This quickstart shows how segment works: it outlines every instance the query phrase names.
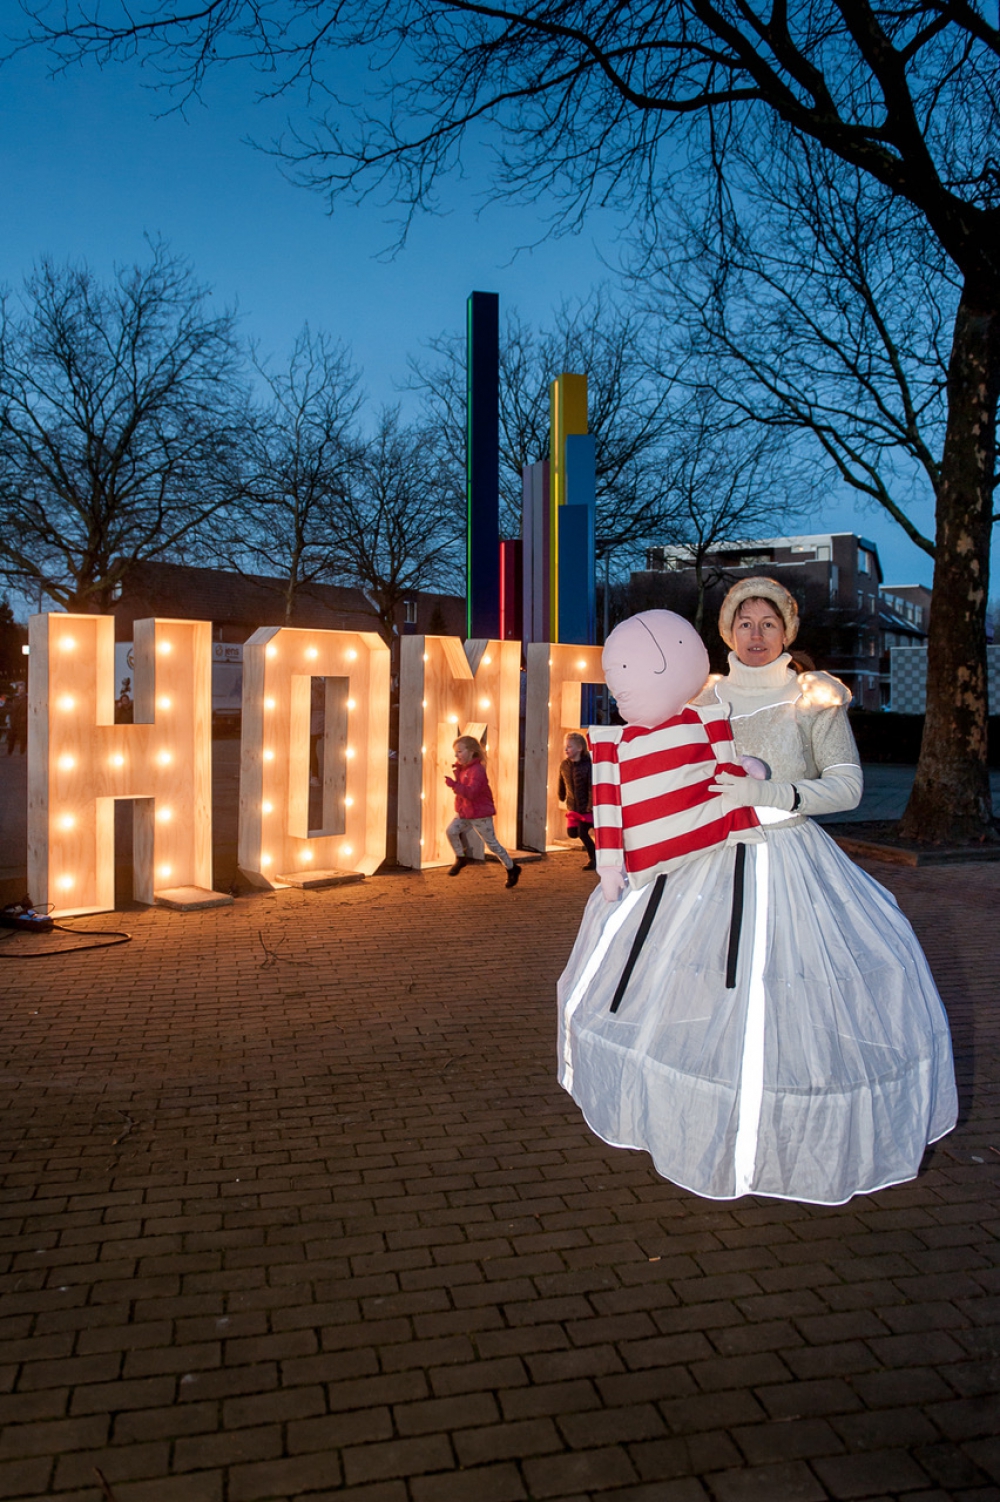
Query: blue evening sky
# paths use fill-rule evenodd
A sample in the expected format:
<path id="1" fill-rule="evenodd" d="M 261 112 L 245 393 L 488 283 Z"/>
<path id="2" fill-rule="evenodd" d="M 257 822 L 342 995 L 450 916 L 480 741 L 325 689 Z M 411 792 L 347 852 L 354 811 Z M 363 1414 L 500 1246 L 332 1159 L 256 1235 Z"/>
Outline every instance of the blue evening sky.
<path id="1" fill-rule="evenodd" d="M 545 235 L 542 211 L 495 206 L 475 214 L 481 184 L 468 177 L 449 186 L 446 215 L 418 217 L 405 248 L 392 259 L 379 255 L 392 241 L 391 213 L 375 204 L 345 205 L 331 215 L 322 197 L 287 182 L 274 159 L 247 144 L 247 136 L 267 142 L 282 129 L 284 108 L 254 103 L 253 80 L 233 74 L 210 77 L 204 103 L 192 103 L 185 116 L 162 113 L 169 102 L 143 87 L 138 67 L 83 68 L 49 79 L 44 56 L 26 53 L 0 70 L 0 137 L 3 154 L 3 235 L 0 244 L 0 283 L 15 290 L 38 257 L 85 259 L 97 274 L 107 277 L 115 264 L 146 259 L 145 234 L 160 235 L 193 264 L 196 275 L 222 303 L 238 302 L 244 332 L 281 363 L 305 321 L 349 343 L 374 401 L 392 401 L 407 377 L 407 360 L 433 335 L 463 327 L 465 299 L 471 290 L 494 291 L 525 318 L 544 324 L 563 297 L 584 297 L 616 261 L 615 220 L 595 217 L 582 235 L 549 240 L 516 254 Z M 835 495 L 800 531 L 858 531 L 877 543 L 887 583 L 931 582 L 931 562 L 887 517 Z M 927 531 L 933 523 L 927 512 L 914 518 Z"/>

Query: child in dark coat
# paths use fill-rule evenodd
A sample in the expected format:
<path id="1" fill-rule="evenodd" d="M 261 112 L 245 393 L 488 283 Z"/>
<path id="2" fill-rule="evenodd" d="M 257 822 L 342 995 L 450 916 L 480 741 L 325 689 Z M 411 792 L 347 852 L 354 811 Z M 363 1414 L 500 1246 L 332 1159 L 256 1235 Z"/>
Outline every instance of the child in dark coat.
<path id="1" fill-rule="evenodd" d="M 484 751 L 478 740 L 470 736 L 460 736 L 454 743 L 455 757 L 454 776 L 445 779 L 447 785 L 455 791 L 456 818 L 449 824 L 446 833 L 457 858 L 447 873 L 453 877 L 459 874 L 471 859 L 470 832 L 475 831 L 485 844 L 501 861 L 507 871 L 506 888 L 513 888 L 519 880 L 521 869 L 498 840 L 492 820 L 496 810 L 486 772 Z"/>
<path id="2" fill-rule="evenodd" d="M 595 848 L 592 836 L 593 815 L 592 764 L 585 736 L 576 732 L 567 734 L 564 745 L 565 759 L 561 764 L 559 778 L 559 799 L 566 804 L 567 833 L 571 837 L 579 837 L 588 856 L 583 870 L 595 870 Z"/>

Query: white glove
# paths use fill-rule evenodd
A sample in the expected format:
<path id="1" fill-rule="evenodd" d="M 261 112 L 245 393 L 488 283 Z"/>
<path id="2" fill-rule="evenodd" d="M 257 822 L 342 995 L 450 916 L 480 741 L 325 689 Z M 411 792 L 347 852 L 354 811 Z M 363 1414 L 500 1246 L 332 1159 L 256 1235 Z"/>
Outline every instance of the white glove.
<path id="1" fill-rule="evenodd" d="M 599 878 L 603 896 L 608 903 L 616 902 L 621 896 L 627 885 L 624 871 L 616 867 L 604 867 L 599 870 Z"/>
<path id="2" fill-rule="evenodd" d="M 796 790 L 791 783 L 763 781 L 751 776 L 740 776 L 724 771 L 718 771 L 708 790 L 723 795 L 732 806 L 765 806 L 791 812 Z"/>
<path id="3" fill-rule="evenodd" d="M 730 806 L 764 806 L 799 815 L 819 815 L 851 810 L 859 805 L 863 791 L 863 778 L 860 766 L 849 762 L 826 768 L 819 778 L 805 779 L 792 783 L 764 781 L 738 777 L 723 771 L 718 772 L 710 789 L 722 794 Z M 796 792 L 799 800 L 795 805 Z"/>

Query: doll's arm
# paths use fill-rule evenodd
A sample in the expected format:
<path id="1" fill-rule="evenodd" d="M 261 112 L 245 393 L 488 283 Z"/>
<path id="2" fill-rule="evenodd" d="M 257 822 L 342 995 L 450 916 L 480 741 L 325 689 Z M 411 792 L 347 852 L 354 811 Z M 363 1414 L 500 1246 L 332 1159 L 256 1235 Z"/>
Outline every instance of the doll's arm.
<path id="1" fill-rule="evenodd" d="M 594 837 L 596 849 L 596 862 L 603 895 L 608 902 L 617 901 L 627 884 L 625 866 L 617 737 L 605 740 L 593 733 L 592 761 Z"/>

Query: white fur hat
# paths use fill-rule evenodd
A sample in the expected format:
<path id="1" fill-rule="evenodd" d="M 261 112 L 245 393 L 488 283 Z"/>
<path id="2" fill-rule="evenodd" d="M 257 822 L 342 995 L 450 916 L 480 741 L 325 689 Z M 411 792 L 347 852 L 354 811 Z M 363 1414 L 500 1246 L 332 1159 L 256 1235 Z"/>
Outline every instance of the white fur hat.
<path id="1" fill-rule="evenodd" d="M 792 643 L 797 635 L 799 618 L 797 603 L 789 591 L 776 580 L 765 577 L 754 577 L 741 580 L 728 591 L 721 606 L 719 618 L 719 631 L 725 643 L 732 650 L 736 647 L 733 629 L 734 617 L 741 604 L 751 599 L 760 598 L 774 605 L 783 622 L 786 648 Z"/>

